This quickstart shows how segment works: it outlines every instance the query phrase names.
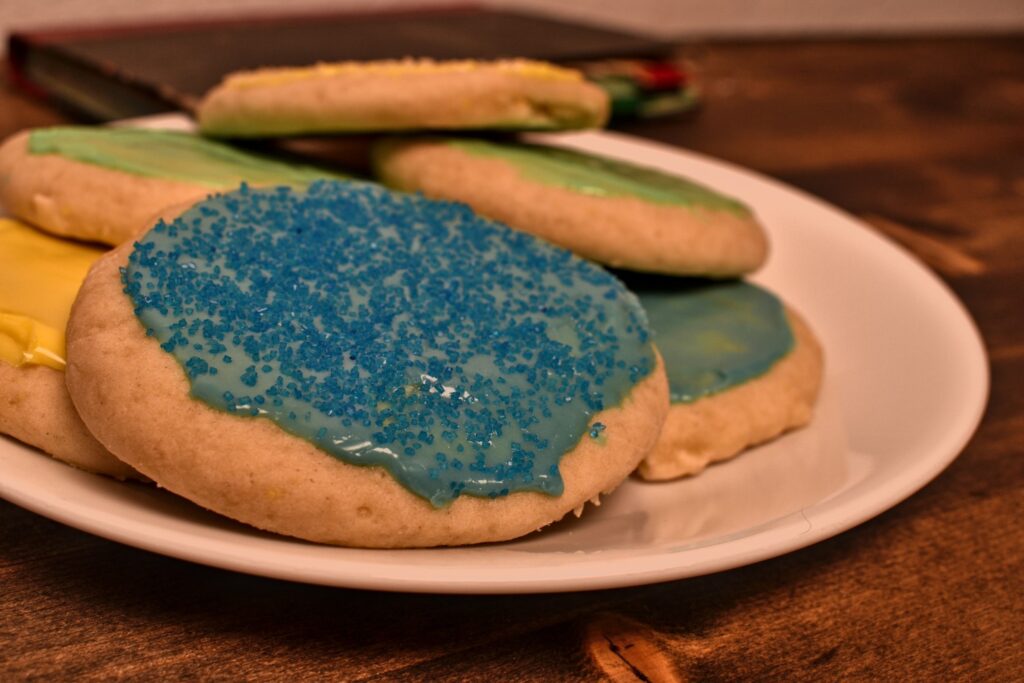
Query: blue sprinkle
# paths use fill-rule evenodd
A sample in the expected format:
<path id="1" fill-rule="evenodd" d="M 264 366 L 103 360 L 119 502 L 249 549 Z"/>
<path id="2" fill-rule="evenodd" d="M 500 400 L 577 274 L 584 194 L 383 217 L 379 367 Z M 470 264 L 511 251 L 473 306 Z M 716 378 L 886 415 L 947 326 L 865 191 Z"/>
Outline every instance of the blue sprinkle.
<path id="1" fill-rule="evenodd" d="M 257 383 L 258 377 L 254 366 L 248 366 L 242 375 L 240 379 L 242 383 L 250 387 L 254 387 Z"/>

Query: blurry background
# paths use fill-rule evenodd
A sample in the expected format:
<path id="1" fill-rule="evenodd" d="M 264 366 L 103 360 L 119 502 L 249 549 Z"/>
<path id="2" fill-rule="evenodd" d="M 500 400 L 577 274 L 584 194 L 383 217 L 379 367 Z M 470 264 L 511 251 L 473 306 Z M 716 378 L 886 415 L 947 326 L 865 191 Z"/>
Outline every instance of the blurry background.
<path id="1" fill-rule="evenodd" d="M 704 0 L 495 0 L 471 3 L 446 1 L 402 0 L 301 0 L 291 3 L 267 0 L 0 0 L 0 33 L 6 34 L 13 28 L 60 26 L 84 26 L 97 23 L 206 18 L 240 15 L 273 15 L 285 12 L 382 9 L 469 4 L 535 10 L 562 17 L 615 26 L 662 37 L 855 34 L 999 32 L 1024 27 L 1024 0 L 726 0 L 715 2 Z"/>

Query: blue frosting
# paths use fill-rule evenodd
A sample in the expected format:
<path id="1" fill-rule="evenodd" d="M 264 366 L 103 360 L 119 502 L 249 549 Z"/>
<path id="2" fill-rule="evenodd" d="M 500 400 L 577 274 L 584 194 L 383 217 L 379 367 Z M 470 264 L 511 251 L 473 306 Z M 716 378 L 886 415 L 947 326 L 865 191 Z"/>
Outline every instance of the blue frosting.
<path id="1" fill-rule="evenodd" d="M 558 460 L 588 434 L 596 438 L 606 427 L 590 421 L 595 413 L 618 404 L 654 366 L 645 315 L 635 297 L 607 272 L 541 240 L 479 217 L 462 205 L 391 192 L 370 184 L 321 181 L 306 188 L 241 189 L 197 204 L 172 223 L 160 223 L 137 244 L 121 277 L 142 325 L 180 362 L 190 381 L 192 395 L 218 409 L 242 416 L 263 416 L 350 464 L 382 466 L 410 490 L 441 507 L 462 494 L 495 497 L 516 491 L 563 492 Z"/>
<path id="2" fill-rule="evenodd" d="M 687 403 L 731 389 L 765 374 L 794 348 L 795 340 L 782 302 L 770 292 L 756 285 L 742 281 L 714 281 L 643 274 L 623 274 L 628 286 L 637 293 L 644 308 L 664 362 L 669 383 L 671 403 Z"/>

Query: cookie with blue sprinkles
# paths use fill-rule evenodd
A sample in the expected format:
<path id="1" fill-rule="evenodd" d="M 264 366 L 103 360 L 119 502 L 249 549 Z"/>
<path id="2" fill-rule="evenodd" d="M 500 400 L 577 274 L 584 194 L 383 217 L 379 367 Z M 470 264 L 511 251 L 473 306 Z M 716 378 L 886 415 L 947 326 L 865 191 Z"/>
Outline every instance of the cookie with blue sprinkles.
<path id="1" fill-rule="evenodd" d="M 506 540 L 537 530 L 609 492 L 628 476 L 655 443 L 667 410 L 667 381 L 639 302 L 614 276 L 564 250 L 480 217 L 462 205 L 388 191 L 376 185 L 323 181 L 304 189 L 241 189 L 194 205 L 96 263 L 81 291 L 68 326 L 68 388 L 84 421 L 106 447 L 166 488 L 212 510 L 263 529 L 324 543 L 366 547 L 422 547 Z"/>
<path id="2" fill-rule="evenodd" d="M 555 146 L 503 140 L 466 137 L 413 137 L 383 139 L 373 149 L 373 166 L 378 179 L 394 188 L 467 203 L 481 214 L 564 247 L 584 257 L 616 268 L 655 273 L 723 278 L 740 276 L 758 269 L 768 257 L 768 242 L 764 230 L 752 209 L 739 200 L 687 178 L 616 159 Z"/>

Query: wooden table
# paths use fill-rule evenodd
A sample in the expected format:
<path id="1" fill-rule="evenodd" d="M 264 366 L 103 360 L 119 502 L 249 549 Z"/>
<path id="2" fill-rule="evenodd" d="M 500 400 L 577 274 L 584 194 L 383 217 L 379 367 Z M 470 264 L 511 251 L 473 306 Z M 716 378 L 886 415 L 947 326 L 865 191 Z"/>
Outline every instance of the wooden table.
<path id="1" fill-rule="evenodd" d="M 1024 680 L 1024 307 L 1024 35 L 1000 38 L 714 44 L 684 48 L 703 64 L 707 81 L 706 110 L 693 120 L 638 122 L 622 126 L 627 132 L 698 150 L 756 169 L 812 192 L 859 216 L 924 259 L 961 297 L 978 322 L 991 357 L 993 394 L 978 434 L 950 468 L 908 501 L 839 537 L 774 560 L 712 576 L 638 588 L 565 595 L 476 597 L 389 594 L 322 588 L 251 577 L 182 562 L 101 540 L 0 501 L 0 678 L 276 679 L 501 680 L 877 679 L 882 680 Z M 65 120 L 61 114 L 4 88 L 0 94 L 0 134 Z"/>

